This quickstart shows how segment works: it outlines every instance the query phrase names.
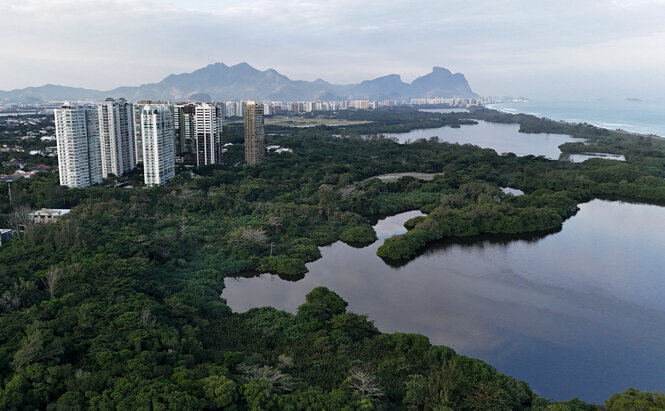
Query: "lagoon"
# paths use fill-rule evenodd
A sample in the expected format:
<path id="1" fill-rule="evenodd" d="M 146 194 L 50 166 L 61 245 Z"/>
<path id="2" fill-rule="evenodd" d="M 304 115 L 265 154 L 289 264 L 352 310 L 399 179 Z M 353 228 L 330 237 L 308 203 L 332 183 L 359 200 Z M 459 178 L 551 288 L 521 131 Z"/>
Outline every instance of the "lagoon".
<path id="1" fill-rule="evenodd" d="M 598 153 L 578 153 L 574 154 L 569 154 L 566 156 L 568 160 L 578 163 L 579 162 L 583 162 L 589 159 L 593 158 L 597 158 L 613 160 L 620 161 L 625 161 L 625 156 L 620 154 Z"/>
<path id="2" fill-rule="evenodd" d="M 386 265 L 375 253 L 384 238 L 404 231 L 403 222 L 421 213 L 414 211 L 383 219 L 375 227 L 380 241 L 359 250 L 340 242 L 321 248 L 322 258 L 307 265 L 309 272 L 300 282 L 286 281 L 268 273 L 252 278 L 227 278 L 222 296 L 234 311 L 241 312 L 254 307 L 271 306 L 294 313 L 309 291 L 317 286 L 327 286 L 349 302 L 349 311 L 368 314 L 382 332 L 413 332 L 428 336 L 433 343 L 451 346 L 458 352 L 487 361 L 500 371 L 528 382 L 542 396 L 559 399 L 579 398 L 599 402 L 632 386 L 644 390 L 664 390 L 665 359 L 665 277 L 661 271 L 665 265 L 665 207 L 596 200 L 581 205 L 578 214 L 569 219 L 558 233 L 516 240 L 500 237 L 441 242 L 401 268 Z"/>
<path id="3" fill-rule="evenodd" d="M 420 109 L 418 110 L 422 112 L 441 113 L 467 113 L 471 111 L 467 108 L 463 108 L 455 107 L 453 108 L 449 108 L 427 109 Z"/>
<path id="4" fill-rule="evenodd" d="M 510 152 L 520 156 L 532 155 L 537 156 L 544 156 L 551 159 L 558 159 L 561 153 L 557 146 L 567 142 L 578 142 L 583 141 L 566 135 L 539 133 L 519 133 L 520 124 L 502 124 L 476 120 L 479 124 L 473 125 L 466 125 L 456 128 L 446 126 L 438 128 L 412 130 L 405 133 L 384 133 L 386 137 L 396 138 L 400 143 L 407 143 L 423 138 L 428 139 L 436 135 L 440 141 L 445 141 L 450 143 L 471 144 L 481 147 L 494 149 L 497 153 L 501 154 Z"/>

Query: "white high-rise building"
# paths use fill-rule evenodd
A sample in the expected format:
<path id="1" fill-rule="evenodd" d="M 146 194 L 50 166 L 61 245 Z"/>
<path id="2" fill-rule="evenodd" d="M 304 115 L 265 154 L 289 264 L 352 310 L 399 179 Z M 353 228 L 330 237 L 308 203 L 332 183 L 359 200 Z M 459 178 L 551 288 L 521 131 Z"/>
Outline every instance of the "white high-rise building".
<path id="1" fill-rule="evenodd" d="M 243 110 L 244 102 L 236 102 L 228 101 L 230 102 L 223 103 L 224 107 L 224 118 L 235 117 L 243 117 Z"/>
<path id="2" fill-rule="evenodd" d="M 222 122 L 223 110 L 217 103 L 197 103 L 195 107 L 195 135 L 193 147 L 196 160 L 197 167 L 213 164 L 219 164 L 222 160 Z"/>
<path id="3" fill-rule="evenodd" d="M 133 105 L 122 98 L 117 99 L 107 98 L 104 103 L 98 106 L 100 144 L 102 164 L 102 177 L 105 178 L 112 174 L 120 176 L 134 168 L 137 164 L 136 159 L 134 135 L 134 120 Z"/>
<path id="4" fill-rule="evenodd" d="M 62 107 L 54 110 L 58 158 L 58 163 L 60 184 L 73 188 L 81 188 L 102 182 L 101 161 L 99 139 L 98 110 L 96 106 L 84 105 L 77 106 L 65 103 Z"/>
<path id="5" fill-rule="evenodd" d="M 237 116 L 236 109 L 236 103 L 234 102 L 226 102 L 225 104 L 225 108 L 224 112 L 226 118 L 231 117 Z"/>
<path id="6" fill-rule="evenodd" d="M 141 133 L 143 141 L 143 155 L 144 181 L 146 185 L 164 184 L 175 176 L 175 149 L 174 126 L 174 117 L 172 109 L 167 105 L 144 105 L 141 114 Z"/>
<path id="7" fill-rule="evenodd" d="M 142 131 L 141 116 L 144 106 L 149 105 L 169 105 L 171 104 L 163 101 L 144 100 L 140 100 L 133 103 L 134 129 L 134 142 L 136 162 L 137 164 L 143 161 L 143 144 Z M 177 125 L 176 130 L 177 132 Z"/>

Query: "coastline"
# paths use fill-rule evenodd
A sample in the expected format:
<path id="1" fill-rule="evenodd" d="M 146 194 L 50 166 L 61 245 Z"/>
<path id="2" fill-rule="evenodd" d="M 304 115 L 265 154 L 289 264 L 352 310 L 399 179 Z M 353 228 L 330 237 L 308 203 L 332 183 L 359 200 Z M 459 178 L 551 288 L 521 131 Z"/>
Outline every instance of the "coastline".
<path id="1" fill-rule="evenodd" d="M 620 101 L 613 103 L 604 103 L 605 105 L 596 109 L 597 105 L 592 102 L 549 103 L 517 102 L 498 103 L 486 104 L 486 108 L 510 114 L 524 114 L 572 124 L 585 123 L 629 136 L 658 138 L 665 139 L 665 122 L 661 123 L 660 118 L 662 111 L 653 104 L 647 105 L 640 105 L 644 102 Z M 627 128 L 634 128 L 637 130 L 631 130 Z"/>

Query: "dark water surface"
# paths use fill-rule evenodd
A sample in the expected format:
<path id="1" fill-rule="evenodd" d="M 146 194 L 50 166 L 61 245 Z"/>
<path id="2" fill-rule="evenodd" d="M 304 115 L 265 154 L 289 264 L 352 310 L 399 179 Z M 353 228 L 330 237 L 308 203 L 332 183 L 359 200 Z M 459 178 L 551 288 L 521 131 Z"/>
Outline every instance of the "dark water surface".
<path id="1" fill-rule="evenodd" d="M 441 141 L 445 141 L 450 143 L 471 144 L 484 148 L 490 148 L 501 154 L 510 152 L 520 156 L 532 155 L 537 156 L 544 156 L 551 159 L 558 159 L 561 153 L 557 146 L 567 142 L 580 142 L 584 141 L 567 135 L 539 133 L 519 133 L 519 124 L 504 124 L 487 122 L 480 120 L 475 120 L 479 123 L 475 125 L 463 125 L 458 128 L 446 127 L 413 130 L 405 133 L 383 133 L 387 137 L 394 137 L 403 143 L 423 138 L 427 139 L 433 136 L 438 136 Z"/>
<path id="2" fill-rule="evenodd" d="M 433 343 L 451 346 L 459 353 L 486 360 L 500 371 L 528 382 L 539 393 L 547 398 L 566 399 L 575 397 L 600 403 L 613 394 L 632 386 L 644 390 L 665 390 L 665 207 L 595 200 L 580 206 L 579 213 L 564 223 L 561 231 L 543 237 L 512 241 L 494 239 L 438 244 L 404 266 L 396 268 L 386 265 L 375 253 L 384 238 L 403 231 L 402 222 L 421 213 L 416 211 L 393 216 L 379 222 L 375 228 L 381 240 L 360 250 L 338 242 L 321 249 L 322 259 L 307 265 L 310 271 L 302 281 L 290 282 L 268 274 L 253 278 L 228 278 L 222 295 L 234 311 L 241 312 L 253 307 L 272 306 L 294 313 L 312 288 L 321 285 L 332 289 L 348 302 L 350 311 L 367 314 L 382 332 L 412 332 L 427 335 Z"/>

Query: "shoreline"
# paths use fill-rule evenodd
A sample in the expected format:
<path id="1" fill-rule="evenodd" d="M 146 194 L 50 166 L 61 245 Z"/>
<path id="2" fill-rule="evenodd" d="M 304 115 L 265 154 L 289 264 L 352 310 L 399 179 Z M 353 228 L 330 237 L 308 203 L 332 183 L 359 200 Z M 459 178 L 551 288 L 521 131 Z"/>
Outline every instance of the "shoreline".
<path id="1" fill-rule="evenodd" d="M 508 104 L 523 104 L 525 103 L 511 102 L 505 103 L 493 103 L 482 106 L 488 109 L 498 111 L 503 113 L 516 115 L 520 114 L 533 116 L 535 117 L 547 119 L 552 121 L 561 122 L 569 124 L 573 124 L 586 123 L 597 127 L 629 136 L 642 137 L 648 137 L 661 139 L 665 139 L 665 137 L 654 133 L 645 133 L 630 131 L 620 128 L 611 128 L 611 127 L 593 122 L 582 121 L 574 122 L 566 120 L 555 119 L 541 113 L 527 113 L 518 109 L 509 108 L 509 109 L 497 107 L 495 105 Z"/>

